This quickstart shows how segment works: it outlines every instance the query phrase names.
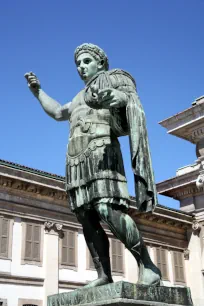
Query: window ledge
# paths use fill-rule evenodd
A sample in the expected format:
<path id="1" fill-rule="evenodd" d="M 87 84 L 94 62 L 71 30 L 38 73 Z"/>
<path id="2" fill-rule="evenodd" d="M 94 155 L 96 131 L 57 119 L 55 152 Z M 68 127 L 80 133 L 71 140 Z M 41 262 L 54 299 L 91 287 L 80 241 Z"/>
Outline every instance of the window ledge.
<path id="1" fill-rule="evenodd" d="M 59 269 L 64 269 L 78 271 L 78 267 L 77 266 L 73 266 L 61 264 L 59 265 Z"/>
<path id="2" fill-rule="evenodd" d="M 89 271 L 96 271 L 96 269 L 91 267 L 87 267 L 86 270 Z"/>
<path id="3" fill-rule="evenodd" d="M 162 278 L 161 281 L 163 281 L 170 282 L 169 278 Z"/>
<path id="4" fill-rule="evenodd" d="M 124 278 L 124 272 L 118 272 L 112 271 L 112 275 L 115 276 L 123 276 Z"/>
<path id="5" fill-rule="evenodd" d="M 179 286 L 186 287 L 187 286 L 185 282 L 174 282 L 174 285 Z"/>
<path id="6" fill-rule="evenodd" d="M 37 261 L 27 260 L 23 259 L 25 260 L 21 260 L 21 265 L 33 265 L 41 267 L 43 266 L 42 262 Z"/>
<path id="7" fill-rule="evenodd" d="M 0 256 L 0 259 L 5 260 L 13 261 L 12 260 L 12 258 L 8 257 L 6 257 Z"/>

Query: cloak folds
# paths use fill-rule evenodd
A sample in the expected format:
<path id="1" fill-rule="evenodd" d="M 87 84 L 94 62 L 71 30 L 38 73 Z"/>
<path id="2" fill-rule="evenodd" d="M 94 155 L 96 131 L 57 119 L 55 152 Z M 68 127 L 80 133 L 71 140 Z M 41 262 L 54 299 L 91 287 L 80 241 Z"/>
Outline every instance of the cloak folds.
<path id="1" fill-rule="evenodd" d="M 110 109 L 113 119 L 113 132 L 117 135 L 115 136 L 129 135 L 129 139 L 131 156 L 132 167 L 134 175 L 136 199 L 136 208 L 140 211 L 146 212 L 153 211 L 157 203 L 157 196 L 151 159 L 144 111 L 136 91 L 136 85 L 134 80 L 131 75 L 124 71 L 119 69 L 114 69 L 114 70 L 98 72 L 87 84 L 85 92 L 85 101 L 90 107 L 91 100 L 89 87 L 96 84 L 100 89 L 113 88 L 121 91 L 125 93 L 127 97 L 127 106 L 118 109 L 114 108 Z"/>

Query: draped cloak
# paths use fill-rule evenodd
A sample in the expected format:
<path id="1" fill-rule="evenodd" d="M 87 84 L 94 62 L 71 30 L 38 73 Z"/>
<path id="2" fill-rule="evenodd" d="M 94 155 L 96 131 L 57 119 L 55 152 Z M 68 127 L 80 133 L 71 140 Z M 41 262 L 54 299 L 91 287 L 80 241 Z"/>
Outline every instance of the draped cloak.
<path id="1" fill-rule="evenodd" d="M 115 70 L 103 71 L 98 73 L 87 83 L 85 91 L 85 101 L 88 105 L 91 103 L 90 86 L 97 85 L 99 89 L 112 88 L 119 90 L 126 94 L 127 102 L 126 106 L 119 108 L 111 108 L 110 111 L 114 119 L 114 124 L 118 126 L 115 130 L 116 136 L 129 135 L 129 139 L 131 156 L 131 161 L 134 177 L 136 198 L 136 202 L 131 202 L 131 205 L 135 205 L 138 210 L 146 212 L 153 211 L 157 203 L 157 196 L 151 159 L 146 125 L 145 114 L 136 90 L 136 83 L 130 74 L 120 69 L 113 69 Z M 117 135 L 118 130 L 119 134 Z"/>

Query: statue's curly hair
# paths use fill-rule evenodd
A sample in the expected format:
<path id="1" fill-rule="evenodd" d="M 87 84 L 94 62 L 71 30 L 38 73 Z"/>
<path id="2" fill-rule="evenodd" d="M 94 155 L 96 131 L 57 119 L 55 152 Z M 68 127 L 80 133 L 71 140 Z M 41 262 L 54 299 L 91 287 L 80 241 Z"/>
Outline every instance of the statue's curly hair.
<path id="1" fill-rule="evenodd" d="M 109 69 L 109 65 L 108 58 L 106 54 L 99 46 L 89 43 L 85 43 L 77 47 L 74 53 L 75 63 L 76 61 L 78 56 L 81 54 L 86 52 L 91 54 L 96 60 L 99 60 L 104 62 L 104 66 L 105 70 L 107 70 Z"/>

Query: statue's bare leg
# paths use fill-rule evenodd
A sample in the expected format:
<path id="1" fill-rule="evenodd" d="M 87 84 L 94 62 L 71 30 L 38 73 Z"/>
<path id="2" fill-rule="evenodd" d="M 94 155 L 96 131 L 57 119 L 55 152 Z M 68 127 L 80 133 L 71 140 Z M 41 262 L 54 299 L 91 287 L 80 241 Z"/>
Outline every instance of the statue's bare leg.
<path id="1" fill-rule="evenodd" d="M 99 218 L 95 210 L 85 210 L 81 208 L 77 210 L 76 214 L 77 220 L 82 224 L 84 236 L 95 266 L 96 270 L 98 274 L 98 278 L 84 287 L 94 287 L 102 285 L 113 282 L 111 274 L 110 262 L 109 251 L 109 242 L 108 238 L 99 221 Z"/>
<path id="2" fill-rule="evenodd" d="M 95 208 L 101 220 L 103 220 L 109 227 L 112 232 L 125 246 L 132 254 L 135 258 L 137 262 L 139 269 L 139 275 L 138 284 L 149 285 L 160 285 L 161 274 L 160 270 L 156 267 L 150 258 L 149 254 L 135 223 L 133 219 L 128 215 L 106 204 L 97 204 Z"/>

